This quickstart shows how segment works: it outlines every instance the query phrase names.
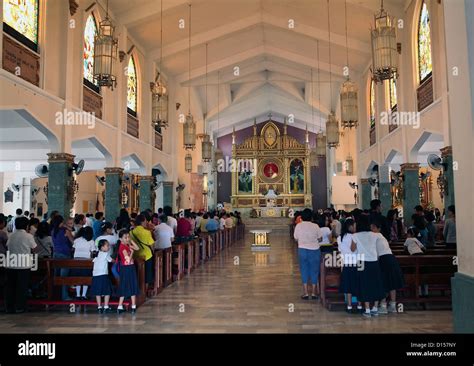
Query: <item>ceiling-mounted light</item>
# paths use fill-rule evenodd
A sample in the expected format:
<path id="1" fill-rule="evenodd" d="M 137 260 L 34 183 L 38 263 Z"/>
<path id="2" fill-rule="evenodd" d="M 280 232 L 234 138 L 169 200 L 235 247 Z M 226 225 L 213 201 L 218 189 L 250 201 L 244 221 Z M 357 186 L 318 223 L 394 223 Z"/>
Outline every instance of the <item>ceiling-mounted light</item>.
<path id="1" fill-rule="evenodd" d="M 330 87 L 330 96 L 331 112 L 328 117 L 326 124 L 327 146 L 330 148 L 337 148 L 339 145 L 339 124 L 336 118 L 332 108 L 332 72 L 331 61 L 332 63 L 331 54 L 331 37 L 329 9 L 329 0 L 327 0 L 328 27 L 329 54 L 329 65 L 330 71 L 329 69 Z"/>
<path id="2" fill-rule="evenodd" d="M 192 171 L 192 157 L 190 153 L 187 153 L 185 157 L 185 171 L 189 173 Z"/>
<path id="3" fill-rule="evenodd" d="M 399 77 L 398 76 L 398 55 L 396 37 L 396 28 L 394 24 L 394 19 L 390 17 L 383 7 L 383 0 L 381 0 L 381 8 L 379 13 L 375 14 L 375 28 L 371 30 L 372 62 L 372 74 L 374 82 L 383 82 L 381 81 Z"/>
<path id="4" fill-rule="evenodd" d="M 94 79 L 100 87 L 107 87 L 113 89 L 116 85 L 115 65 L 117 57 L 118 41 L 114 36 L 115 27 L 113 25 L 108 16 L 108 0 L 105 19 L 99 23 L 99 28 L 97 33 L 94 38 L 94 62 L 93 67 Z"/>
<path id="5" fill-rule="evenodd" d="M 196 143 L 196 125 L 194 121 L 193 117 L 191 113 L 191 95 L 190 97 L 191 89 L 190 81 L 191 79 L 191 8 L 192 6 L 190 2 L 189 7 L 189 39 L 188 62 L 188 113 L 185 122 L 183 126 L 183 145 L 186 150 L 194 150 Z"/>

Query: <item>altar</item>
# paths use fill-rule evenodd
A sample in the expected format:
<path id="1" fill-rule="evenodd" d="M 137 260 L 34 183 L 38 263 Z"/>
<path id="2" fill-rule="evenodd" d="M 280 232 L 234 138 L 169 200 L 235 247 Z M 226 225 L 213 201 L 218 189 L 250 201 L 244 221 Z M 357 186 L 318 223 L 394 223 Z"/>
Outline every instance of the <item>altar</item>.
<path id="1" fill-rule="evenodd" d="M 247 138 L 240 144 L 235 144 L 235 130 L 233 134 L 232 157 L 236 167 L 232 172 L 232 192 L 231 199 L 232 207 L 239 208 L 241 212 L 256 211 L 258 217 L 286 217 L 289 209 L 300 209 L 312 206 L 310 154 L 311 150 L 309 143 L 308 130 L 305 134 L 305 142 L 301 142 L 288 134 L 287 124 L 277 124 L 270 119 L 260 129 L 254 120 L 253 135 Z"/>
<path id="2" fill-rule="evenodd" d="M 289 207 L 255 207 L 253 208 L 256 212 L 258 217 L 287 217 L 288 213 Z"/>

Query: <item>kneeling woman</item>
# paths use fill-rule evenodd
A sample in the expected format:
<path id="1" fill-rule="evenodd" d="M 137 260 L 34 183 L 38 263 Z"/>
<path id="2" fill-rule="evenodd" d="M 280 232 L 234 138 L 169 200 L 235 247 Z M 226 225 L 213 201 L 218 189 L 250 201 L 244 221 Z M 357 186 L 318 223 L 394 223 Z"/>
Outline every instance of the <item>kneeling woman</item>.
<path id="1" fill-rule="evenodd" d="M 379 300 L 385 297 L 382 280 L 382 277 L 378 261 L 376 245 L 377 235 L 370 231 L 369 219 L 368 215 L 361 215 L 356 225 L 357 231 L 353 236 L 351 247 L 352 252 L 357 252 L 359 259 L 357 272 L 358 282 L 358 300 L 364 303 L 365 309 L 364 316 L 369 318 L 373 316 L 378 316 L 378 308 Z M 372 309 L 369 308 L 372 301 L 373 305 Z"/>

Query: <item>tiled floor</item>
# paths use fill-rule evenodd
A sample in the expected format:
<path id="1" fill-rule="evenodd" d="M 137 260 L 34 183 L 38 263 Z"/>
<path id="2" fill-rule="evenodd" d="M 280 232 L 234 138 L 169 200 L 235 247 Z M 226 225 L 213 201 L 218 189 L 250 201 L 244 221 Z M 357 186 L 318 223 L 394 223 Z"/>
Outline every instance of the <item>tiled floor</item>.
<path id="1" fill-rule="evenodd" d="M 300 300 L 300 282 L 296 254 L 286 229 L 281 231 L 274 231 L 271 235 L 271 250 L 264 252 L 252 252 L 250 248 L 250 236 L 201 266 L 189 276 L 165 289 L 161 294 L 138 309 L 137 315 L 123 314 L 98 315 L 92 307 L 86 313 L 69 313 L 65 311 L 38 311 L 20 315 L 0 315 L 0 333 L 44 332 L 49 333 L 99 333 L 112 332 L 167 333 L 171 332 L 184 333 L 327 333 L 409 333 L 452 332 L 452 311 L 413 311 L 370 319 L 364 319 L 358 315 L 349 315 L 341 311 L 327 311 L 318 302 Z"/>

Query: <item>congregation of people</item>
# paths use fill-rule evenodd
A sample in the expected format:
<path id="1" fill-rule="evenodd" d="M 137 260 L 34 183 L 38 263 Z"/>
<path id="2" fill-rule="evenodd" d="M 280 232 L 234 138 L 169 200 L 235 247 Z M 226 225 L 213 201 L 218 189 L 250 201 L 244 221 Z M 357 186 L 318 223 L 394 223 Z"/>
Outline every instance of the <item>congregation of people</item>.
<path id="1" fill-rule="evenodd" d="M 197 237 L 202 233 L 212 233 L 242 224 L 242 218 L 239 211 L 227 212 L 223 209 L 206 212 L 193 212 L 189 209 L 174 214 L 171 207 L 166 206 L 154 212 L 150 209 L 137 213 L 130 213 L 125 209 L 121 209 L 118 217 L 112 222 L 106 221 L 103 212 L 77 214 L 73 217 L 63 217 L 56 211 L 45 214 L 41 220 L 32 213 L 17 208 L 15 217 L 0 214 L 0 254 L 35 254 L 37 258 L 74 259 L 93 260 L 93 270 L 61 268 L 56 275 L 63 277 L 92 277 L 92 286 L 61 286 L 61 299 L 64 301 L 96 299 L 98 313 L 109 313 L 113 311 L 109 303 L 111 295 L 115 295 L 120 299 L 116 312 L 120 314 L 125 311 L 123 305 L 124 299 L 129 298 L 131 302 L 131 312 L 136 313 L 136 297 L 140 293 L 133 259 L 141 258 L 145 262 L 145 284 L 151 288 L 155 279 L 153 256 L 154 250 L 169 248 L 174 244 L 182 243 Z M 27 309 L 27 299 L 31 297 L 44 298 L 39 285 L 30 283 L 31 264 L 22 266 L 12 265 L 0 269 L 0 287 L 4 288 L 5 309 L 7 313 L 24 313 Z M 117 287 L 113 287 L 113 277 L 119 279 Z"/>
<path id="2" fill-rule="evenodd" d="M 390 243 L 403 241 L 406 255 L 423 255 L 428 250 L 435 247 L 435 242 L 442 238 L 443 246 L 450 249 L 456 249 L 456 230 L 455 207 L 450 205 L 442 215 L 439 209 L 428 210 L 419 205 L 415 209 L 409 220 L 402 220 L 397 209 L 389 209 L 386 216 L 382 214 L 381 200 L 376 199 L 371 201 L 370 210 L 355 209 L 351 212 L 337 211 L 332 208 L 314 211 L 308 208 L 294 214 L 292 226 L 294 238 L 298 246 L 298 257 L 303 286 L 302 300 L 319 299 L 318 288 L 321 261 L 324 254 L 339 253 L 342 262 L 339 292 L 344 294 L 347 313 L 362 313 L 367 319 L 380 314 L 397 313 L 397 290 L 404 288 L 404 276 L 396 257 L 392 252 Z M 427 292 L 427 286 L 420 286 L 420 293 L 425 296 Z"/>

